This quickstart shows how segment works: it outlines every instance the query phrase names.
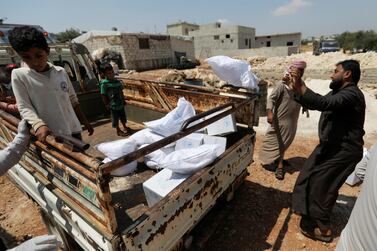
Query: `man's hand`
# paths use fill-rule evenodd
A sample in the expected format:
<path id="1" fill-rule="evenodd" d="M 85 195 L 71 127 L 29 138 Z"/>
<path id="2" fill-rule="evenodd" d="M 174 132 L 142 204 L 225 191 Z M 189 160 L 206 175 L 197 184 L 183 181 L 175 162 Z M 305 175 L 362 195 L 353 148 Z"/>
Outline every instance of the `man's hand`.
<path id="1" fill-rule="evenodd" d="M 289 73 L 287 72 L 286 72 L 283 77 L 282 80 L 285 84 L 289 84 L 291 80 L 291 77 Z"/>
<path id="2" fill-rule="evenodd" d="M 51 130 L 45 125 L 42 125 L 44 126 L 39 127 L 36 132 L 37 133 L 35 133 L 39 141 L 44 142 L 45 144 L 46 140 L 46 137 L 51 134 Z"/>
<path id="3" fill-rule="evenodd" d="M 290 74 L 291 76 L 290 87 L 296 92 L 300 94 L 302 93 L 301 88 L 303 84 L 303 82 L 301 78 L 302 76 L 302 71 L 294 67 L 292 67 L 291 70 Z"/>
<path id="4" fill-rule="evenodd" d="M 272 111 L 268 109 L 267 112 L 267 122 L 270 124 L 272 124 L 273 120 L 273 112 Z"/>
<path id="5" fill-rule="evenodd" d="M 58 248 L 61 244 L 54 235 L 45 235 L 41 236 L 38 236 L 31 239 L 10 250 L 11 251 L 54 251 L 58 249 Z"/>

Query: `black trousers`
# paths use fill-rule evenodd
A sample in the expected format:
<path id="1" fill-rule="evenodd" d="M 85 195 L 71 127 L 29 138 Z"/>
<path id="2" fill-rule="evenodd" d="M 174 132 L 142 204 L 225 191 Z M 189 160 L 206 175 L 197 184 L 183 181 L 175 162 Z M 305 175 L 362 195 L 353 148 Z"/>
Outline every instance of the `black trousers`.
<path id="1" fill-rule="evenodd" d="M 305 163 L 296 181 L 292 196 L 292 209 L 302 215 L 307 216 L 316 221 L 321 228 L 328 228 L 330 225 L 330 217 L 333 206 L 335 205 L 339 190 L 347 178 L 353 171 L 357 163 L 361 160 L 363 152 L 362 146 L 359 146 L 343 143 L 338 145 L 327 145 L 321 144 L 316 147 Z"/>

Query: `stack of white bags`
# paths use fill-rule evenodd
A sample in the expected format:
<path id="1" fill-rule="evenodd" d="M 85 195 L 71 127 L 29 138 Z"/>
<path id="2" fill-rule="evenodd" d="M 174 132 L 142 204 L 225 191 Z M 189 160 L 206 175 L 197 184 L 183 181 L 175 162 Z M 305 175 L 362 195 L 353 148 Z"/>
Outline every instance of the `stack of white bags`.
<path id="1" fill-rule="evenodd" d="M 213 162 L 215 159 L 225 151 L 226 138 L 211 136 L 200 133 L 194 133 L 155 151 L 145 156 L 142 161 L 150 168 L 158 170 L 163 169 L 170 169 L 173 173 L 180 174 L 191 174 Z M 106 156 L 104 163 L 118 158 L 148 145 L 158 141 L 179 131 L 184 121 L 195 115 L 195 111 L 191 103 L 181 97 L 176 108 L 160 119 L 148 122 L 144 122 L 146 128 L 137 132 L 128 138 L 99 144 L 95 147 Z M 137 164 L 136 160 L 124 166 L 119 168 L 111 173 L 114 176 L 124 176 L 135 171 Z"/>

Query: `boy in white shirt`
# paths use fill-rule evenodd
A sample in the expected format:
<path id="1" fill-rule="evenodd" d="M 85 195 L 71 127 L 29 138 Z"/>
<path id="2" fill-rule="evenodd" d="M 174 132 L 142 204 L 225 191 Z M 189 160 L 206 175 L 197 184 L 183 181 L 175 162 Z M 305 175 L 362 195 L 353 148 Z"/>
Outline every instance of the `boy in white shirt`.
<path id="1" fill-rule="evenodd" d="M 72 85 L 66 72 L 63 67 L 55 66 L 48 62 L 49 48 L 43 33 L 35 28 L 29 26 L 15 27 L 9 34 L 9 41 L 12 47 L 22 59 L 27 64 L 28 68 L 21 68 L 13 70 L 12 75 L 12 86 L 21 116 L 32 126 L 39 140 L 44 142 L 48 134 L 72 136 L 81 139 L 81 126 L 79 120 L 83 123 L 88 131 L 89 135 L 93 135 L 93 129 L 82 112 L 80 108 L 78 100 Z"/>

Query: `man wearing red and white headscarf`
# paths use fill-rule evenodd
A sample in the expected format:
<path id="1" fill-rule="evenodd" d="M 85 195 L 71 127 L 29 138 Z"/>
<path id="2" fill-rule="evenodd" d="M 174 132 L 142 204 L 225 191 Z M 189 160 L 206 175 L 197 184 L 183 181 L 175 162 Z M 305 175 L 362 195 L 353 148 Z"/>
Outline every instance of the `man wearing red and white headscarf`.
<path id="1" fill-rule="evenodd" d="M 297 128 L 297 124 L 300 111 L 301 105 L 293 99 L 294 91 L 292 90 L 291 77 L 290 73 L 294 70 L 298 72 L 300 76 L 298 77 L 301 79 L 304 73 L 306 66 L 306 61 L 295 60 L 290 65 L 282 80 L 277 83 L 267 100 L 267 120 L 270 125 L 264 139 L 259 155 L 259 159 L 264 167 L 274 170 L 276 178 L 280 180 L 284 179 L 285 169 L 284 171 L 283 161 L 284 153 L 291 144 L 295 136 Z"/>

